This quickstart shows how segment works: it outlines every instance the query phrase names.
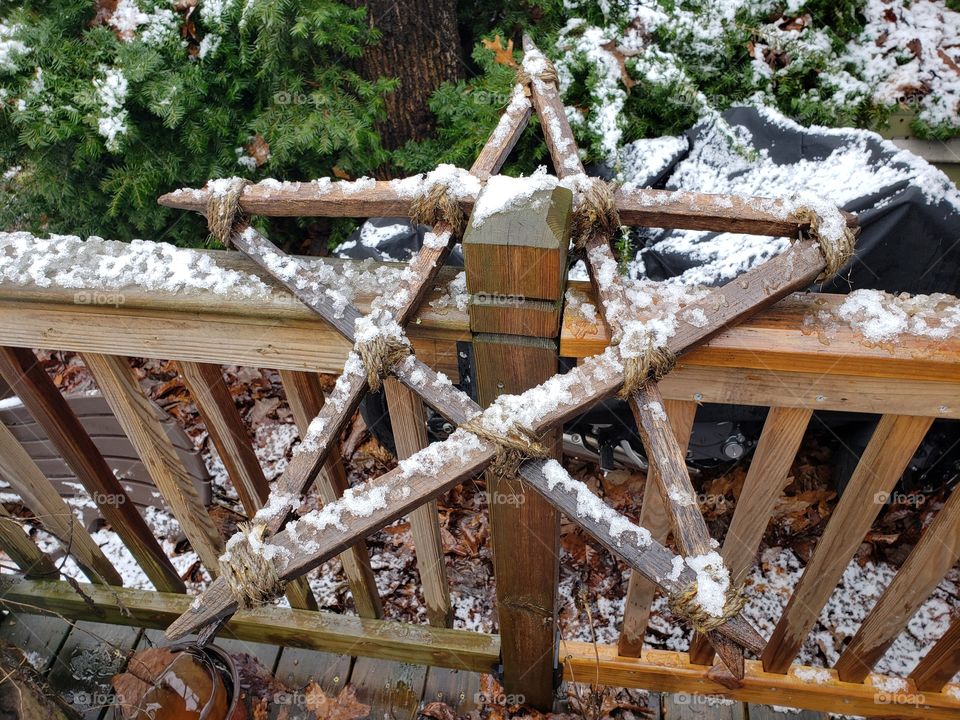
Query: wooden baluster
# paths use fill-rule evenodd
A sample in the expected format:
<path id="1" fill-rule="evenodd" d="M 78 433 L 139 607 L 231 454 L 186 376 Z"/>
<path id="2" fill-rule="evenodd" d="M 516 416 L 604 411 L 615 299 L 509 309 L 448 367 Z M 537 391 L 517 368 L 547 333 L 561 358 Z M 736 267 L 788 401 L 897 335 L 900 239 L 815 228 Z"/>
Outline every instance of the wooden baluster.
<path id="1" fill-rule="evenodd" d="M 28 349 L 4 347 L 0 349 L 0 373 L 18 396 L 90 494 L 103 516 L 122 540 L 156 588 L 163 592 L 185 592 L 185 585 L 157 540 L 63 396 Z"/>
<path id="2" fill-rule="evenodd" d="M 657 589 L 654 584 L 637 573 L 631 572 L 625 601 L 623 626 L 618 643 L 618 653 L 625 657 L 640 657 L 652 602 Z M 662 543 L 666 541 L 670 528 L 670 520 L 657 484 L 660 480 L 656 464 L 652 461 L 648 472 L 639 521 L 640 525 L 650 531 L 653 538 Z M 666 400 L 664 406 L 681 451 L 686 452 L 693 426 L 697 404 L 691 401 Z"/>
<path id="3" fill-rule="evenodd" d="M 6 552 L 28 579 L 36 579 L 53 580 L 59 576 L 59 572 L 51 558 L 38 547 L 28 535 L 23 525 L 0 504 L 0 547 Z"/>
<path id="4" fill-rule="evenodd" d="M 223 550 L 223 542 L 198 494 L 192 477 L 183 464 L 158 415 L 157 410 L 143 393 L 126 359 L 121 357 L 88 353 L 82 353 L 81 357 L 148 472 L 202 563 L 214 579 L 219 573 L 218 559 Z"/>
<path id="5" fill-rule="evenodd" d="M 960 619 L 955 619 L 945 634 L 932 647 L 909 676 L 919 690 L 929 692 L 939 692 L 960 670 Z"/>
<path id="6" fill-rule="evenodd" d="M 251 517 L 263 504 L 269 493 L 269 485 L 262 471 L 247 430 L 226 385 L 220 365 L 186 362 L 178 362 L 180 373 L 213 442 L 245 512 Z M 317 605 L 306 579 L 301 577 L 287 586 L 285 593 L 293 608 L 317 610 Z"/>
<path id="7" fill-rule="evenodd" d="M 339 556 L 349 583 L 357 611 L 361 617 L 378 618 L 383 616 L 382 605 L 371 566 L 368 551 L 364 543 L 360 542 L 351 547 Z M 324 397 L 317 374 L 282 370 L 280 376 L 296 423 L 302 438 L 306 435 L 308 426 L 324 405 Z M 349 485 L 337 443 L 331 448 L 315 483 L 322 500 L 326 504 L 340 498 Z"/>
<path id="8" fill-rule="evenodd" d="M 450 627 L 452 623 L 452 611 L 436 500 L 432 500 L 419 507 L 410 514 L 411 533 L 413 537 L 419 574 L 430 624 L 439 627 Z M 426 415 L 423 403 L 417 395 L 394 378 L 389 377 L 384 380 L 384 386 L 398 458 L 404 460 L 430 444 L 426 428 Z"/>
<path id="9" fill-rule="evenodd" d="M 569 241 L 572 196 L 568 190 L 560 188 L 552 191 L 542 191 L 510 210 L 499 212 L 468 228 L 463 241 L 468 291 L 472 294 L 469 307 L 479 402 L 485 407 L 502 394 L 517 394 L 554 376 L 558 369 L 557 341 L 565 279 L 566 252 Z M 518 479 L 498 478 L 488 471 L 487 484 L 506 693 L 522 694 L 530 706 L 547 710 L 552 707 L 556 643 L 556 613 L 559 564 L 559 511 L 537 493 L 527 489 Z M 551 432 L 544 441 L 559 454 L 559 433 Z"/>
<path id="10" fill-rule="evenodd" d="M 91 581 L 119 586 L 123 584 L 123 579 L 54 487 L 8 428 L 0 423 L 0 474 L 20 497 L 24 504 L 34 515 L 43 528 L 55 536 L 74 559 L 78 566 Z"/>
<path id="11" fill-rule="evenodd" d="M 841 681 L 862 682 L 926 599 L 960 558 L 960 490 L 954 490 L 947 502 L 931 523 L 923 532 L 919 541 L 847 646 L 835 666 Z"/>
<path id="12" fill-rule="evenodd" d="M 767 672 L 786 673 L 823 607 L 883 505 L 882 499 L 893 489 L 932 423 L 932 418 L 911 416 L 883 415 L 841 497 L 814 552 L 762 655 L 764 668 Z"/>
<path id="13" fill-rule="evenodd" d="M 730 524 L 725 537 L 721 553 L 730 572 L 732 582 L 737 584 L 743 581 L 753 563 L 775 505 L 787 482 L 791 465 L 798 451 L 812 412 L 807 409 L 773 407 L 769 411 Z M 690 655 L 692 663 L 710 664 L 713 656 L 713 650 L 706 638 L 696 633 L 691 644 Z"/>

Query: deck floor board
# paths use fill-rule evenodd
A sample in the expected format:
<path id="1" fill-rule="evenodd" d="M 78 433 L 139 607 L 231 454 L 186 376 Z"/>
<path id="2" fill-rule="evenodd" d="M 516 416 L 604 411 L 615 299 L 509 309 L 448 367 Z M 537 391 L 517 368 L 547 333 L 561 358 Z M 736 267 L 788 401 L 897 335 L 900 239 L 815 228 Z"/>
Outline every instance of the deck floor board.
<path id="1" fill-rule="evenodd" d="M 270 720 L 314 720 L 315 714 L 305 708 L 304 689 L 312 681 L 334 697 L 349 683 L 354 687 L 359 701 L 371 706 L 369 718 L 391 717 L 397 720 L 415 720 L 426 705 L 437 701 L 449 704 L 459 718 L 479 707 L 482 674 L 462 671 L 295 648 L 286 648 L 222 637 L 216 643 L 232 655 L 246 653 L 254 657 L 290 691 L 270 706 Z M 0 638 L 17 646 L 46 669 L 51 688 L 63 694 L 89 720 L 102 720 L 108 713 L 103 703 L 111 698 L 110 678 L 125 668 L 130 650 L 166 644 L 161 631 L 80 621 L 74 628 L 60 618 L 22 613 L 9 615 L 0 622 Z M 784 711 L 768 706 L 723 701 L 689 694 L 650 694 L 651 720 L 825 720 L 825 713 Z M 557 712 L 570 711 L 558 701 Z"/>
<path id="2" fill-rule="evenodd" d="M 71 628 L 68 622 L 58 617 L 21 613 L 10 613 L 0 624 L 0 638 L 23 651 L 28 660 L 43 675 L 50 669 L 59 650 L 70 633 Z"/>

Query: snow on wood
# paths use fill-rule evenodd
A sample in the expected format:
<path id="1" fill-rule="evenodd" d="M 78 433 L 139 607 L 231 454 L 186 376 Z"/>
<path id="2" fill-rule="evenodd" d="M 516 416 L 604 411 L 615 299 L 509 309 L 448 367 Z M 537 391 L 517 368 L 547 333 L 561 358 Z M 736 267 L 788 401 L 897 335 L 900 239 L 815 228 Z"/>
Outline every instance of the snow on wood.
<path id="1" fill-rule="evenodd" d="M 576 496 L 577 517 L 583 520 L 589 519 L 598 525 L 604 526 L 611 540 L 618 546 L 622 546 L 628 534 L 632 536 L 632 542 L 639 547 L 644 547 L 650 544 L 652 538 L 649 531 L 633 523 L 627 518 L 607 505 L 582 482 L 572 478 L 558 461 L 550 459 L 543 464 L 542 470 L 547 482 L 547 487 L 551 492 L 557 489 L 572 493 Z"/>
<path id="2" fill-rule="evenodd" d="M 131 288 L 172 293 L 211 292 L 217 295 L 261 299 L 270 297 L 272 290 L 256 275 L 238 272 L 219 266 L 215 257 L 210 254 L 145 240 L 134 240 L 129 243 L 105 240 L 94 236 L 85 241 L 75 236 L 52 235 L 47 238 L 40 238 L 26 232 L 4 233 L 0 234 L 0 282 L 24 286 L 53 287 L 109 293 Z"/>
<path id="3" fill-rule="evenodd" d="M 813 311 L 804 318 L 805 326 L 817 328 L 828 340 L 839 326 L 845 325 L 854 329 L 870 343 L 889 343 L 904 335 L 940 340 L 960 338 L 960 299 L 941 293 L 929 295 L 892 294 L 877 290 L 863 289 L 850 292 L 840 305 Z"/>

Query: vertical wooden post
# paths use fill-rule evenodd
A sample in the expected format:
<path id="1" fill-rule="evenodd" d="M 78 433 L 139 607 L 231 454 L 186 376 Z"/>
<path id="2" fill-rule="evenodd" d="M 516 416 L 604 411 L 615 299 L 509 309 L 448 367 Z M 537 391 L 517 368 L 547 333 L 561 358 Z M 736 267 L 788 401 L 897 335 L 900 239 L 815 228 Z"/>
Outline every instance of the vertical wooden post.
<path id="1" fill-rule="evenodd" d="M 471 297 L 469 309 L 479 402 L 486 407 L 500 394 L 517 394 L 554 376 L 558 368 L 558 342 L 571 220 L 572 193 L 562 188 L 535 192 L 531 197 L 468 228 L 463 240 L 468 287 Z M 526 703 L 544 711 L 552 708 L 556 659 L 556 612 L 559 563 L 559 513 L 534 491 L 525 489 L 518 478 L 498 480 L 488 472 L 487 486 L 497 592 L 505 692 L 523 696 Z M 559 432 L 543 439 L 560 453 Z"/>

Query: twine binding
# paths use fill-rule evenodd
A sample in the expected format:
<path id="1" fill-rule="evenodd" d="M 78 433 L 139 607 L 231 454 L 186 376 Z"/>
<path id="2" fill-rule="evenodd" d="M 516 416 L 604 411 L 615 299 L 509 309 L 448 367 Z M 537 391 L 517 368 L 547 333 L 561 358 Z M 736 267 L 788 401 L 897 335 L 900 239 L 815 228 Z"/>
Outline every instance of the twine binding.
<path id="1" fill-rule="evenodd" d="M 371 391 L 376 392 L 381 389 L 383 378 L 387 376 L 395 365 L 406 358 L 410 353 L 410 346 L 396 339 L 381 335 L 370 341 L 356 344 L 355 349 L 360 358 L 367 373 L 367 380 Z"/>
<path id="2" fill-rule="evenodd" d="M 844 225 L 842 236 L 838 241 L 831 241 L 824 238 L 820 231 L 822 219 L 819 213 L 810 206 L 802 206 L 792 213 L 794 218 L 799 224 L 809 224 L 809 230 L 805 233 L 801 232 L 801 238 L 805 236 L 818 242 L 826 262 L 826 267 L 816 280 L 822 283 L 832 279 L 849 260 L 853 257 L 856 237 L 856 232 L 848 226 Z"/>
<path id="3" fill-rule="evenodd" d="M 621 225 L 620 217 L 616 204 L 612 185 L 596 177 L 589 184 L 589 188 L 583 193 L 577 208 L 574 212 L 572 233 L 574 249 L 578 251 L 584 250 L 588 241 L 593 237 L 602 236 L 609 239 L 617 233 Z"/>
<path id="4" fill-rule="evenodd" d="M 226 191 L 222 193 L 208 192 L 207 209 L 207 218 L 208 228 L 211 234 L 219 243 L 228 248 L 232 247 L 231 237 L 239 227 L 246 224 L 247 218 L 240 208 L 240 199 L 244 189 L 251 182 L 242 178 L 233 178 Z"/>
<path id="5" fill-rule="evenodd" d="M 460 425 L 460 429 L 475 435 L 496 445 L 497 453 L 493 463 L 489 466 L 489 470 L 500 480 L 511 480 L 517 477 L 517 472 L 521 463 L 528 459 L 546 459 L 552 456 L 549 449 L 541 443 L 536 434 L 529 428 L 515 424 L 508 433 L 502 434 L 491 430 L 482 424 L 482 414 Z"/>
<path id="6" fill-rule="evenodd" d="M 742 591 L 742 586 L 729 587 L 725 595 L 724 607 L 720 616 L 715 616 L 707 612 L 696 600 L 698 589 L 697 582 L 695 581 L 668 596 L 668 604 L 671 611 L 674 615 L 690 623 L 695 630 L 702 633 L 706 633 L 716 629 L 738 615 L 742 610 L 746 602 L 746 598 Z"/>
<path id="7" fill-rule="evenodd" d="M 411 205 L 410 214 L 411 222 L 416 225 L 421 224 L 435 227 L 443 221 L 450 226 L 452 235 L 457 237 L 461 236 L 466 225 L 466 217 L 458 202 L 451 197 L 447 187 L 439 182 L 432 186 L 428 192 L 418 196 Z"/>
<path id="8" fill-rule="evenodd" d="M 550 83 L 559 86 L 558 74 L 554 65 L 549 59 L 544 56 L 545 69 L 538 74 L 532 75 L 524 68 L 523 63 L 518 69 L 516 75 L 516 83 L 525 86 L 529 86 L 533 80 L 535 78 L 544 83 Z"/>
<path id="9" fill-rule="evenodd" d="M 624 382 L 618 396 L 624 400 L 628 400 L 633 393 L 637 391 L 645 384 L 650 381 L 658 381 L 673 369 L 676 362 L 676 355 L 667 348 L 654 346 L 651 342 L 644 353 L 640 356 L 625 358 L 623 362 L 624 370 Z"/>
<path id="10" fill-rule="evenodd" d="M 252 546 L 251 537 L 255 538 L 258 542 L 262 541 L 266 530 L 266 525 L 262 523 L 244 523 L 238 529 L 240 533 L 239 539 L 232 542 L 228 553 L 220 557 L 219 564 L 220 575 L 225 581 L 241 609 L 255 608 L 279 598 L 284 592 L 285 584 L 280 578 L 272 562 Z"/>

